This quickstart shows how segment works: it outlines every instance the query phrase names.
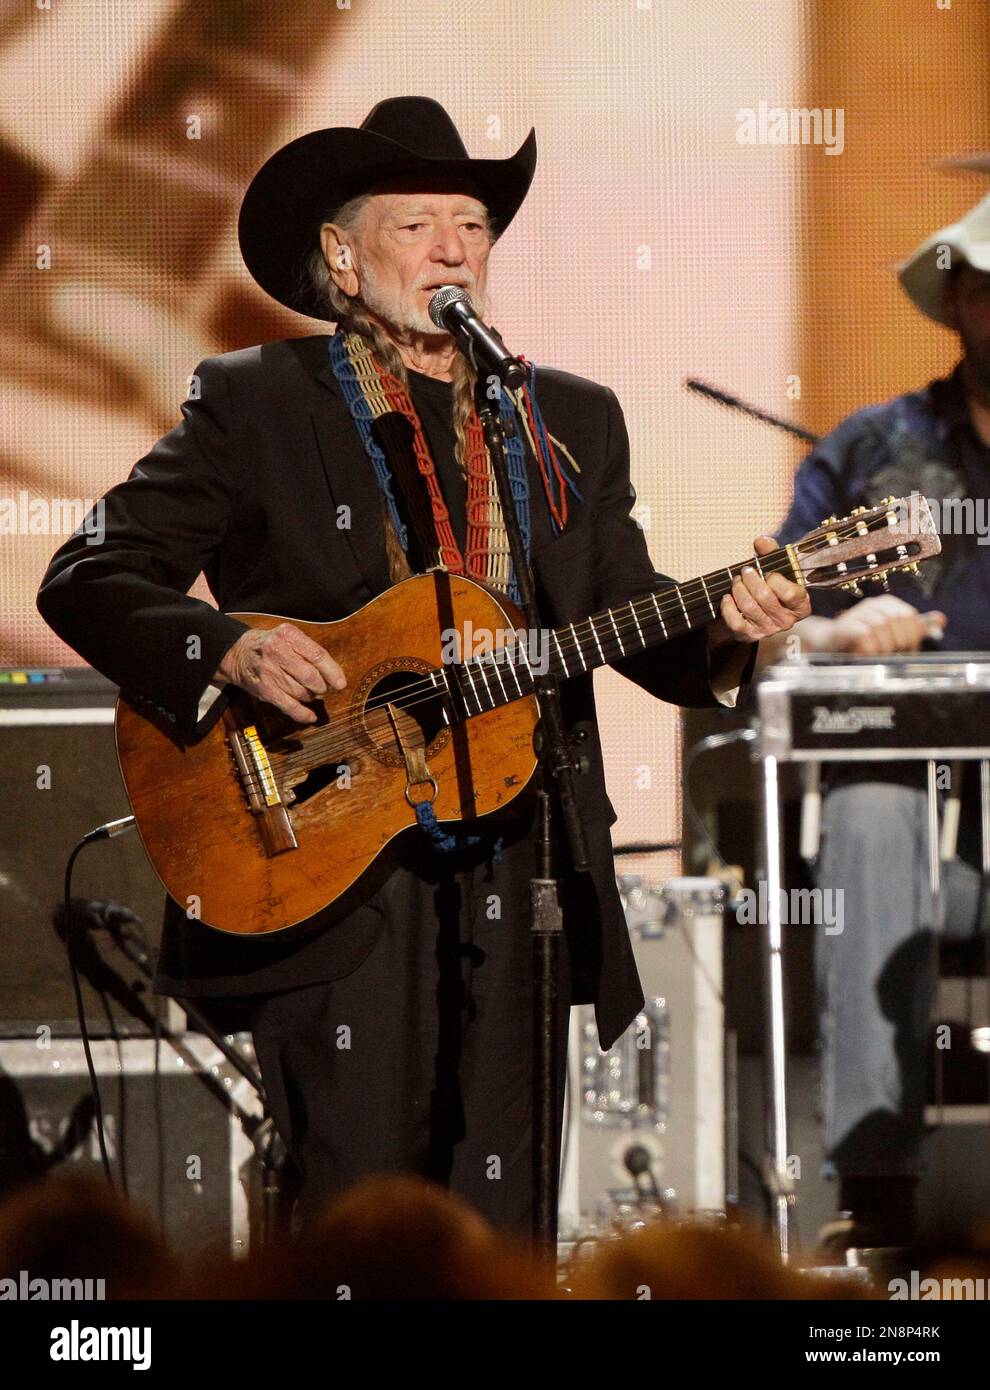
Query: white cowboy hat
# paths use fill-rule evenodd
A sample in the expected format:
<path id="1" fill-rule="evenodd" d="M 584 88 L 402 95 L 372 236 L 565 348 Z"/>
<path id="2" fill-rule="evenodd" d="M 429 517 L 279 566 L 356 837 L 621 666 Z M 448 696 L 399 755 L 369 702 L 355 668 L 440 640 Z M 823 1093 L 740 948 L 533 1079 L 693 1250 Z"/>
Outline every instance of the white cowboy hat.
<path id="1" fill-rule="evenodd" d="M 898 270 L 898 277 L 905 291 L 920 310 L 935 321 L 948 327 L 952 326 L 945 314 L 943 299 L 949 269 L 962 260 L 981 271 L 990 271 L 990 194 L 956 222 L 941 229 L 928 238 Z"/>

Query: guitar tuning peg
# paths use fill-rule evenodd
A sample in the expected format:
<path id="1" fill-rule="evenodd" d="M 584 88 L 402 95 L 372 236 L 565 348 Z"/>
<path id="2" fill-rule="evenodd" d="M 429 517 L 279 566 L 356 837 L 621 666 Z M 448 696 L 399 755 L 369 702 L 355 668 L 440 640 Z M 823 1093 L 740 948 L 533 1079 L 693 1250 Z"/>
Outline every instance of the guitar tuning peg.
<path id="1" fill-rule="evenodd" d="M 863 506 L 858 506 L 851 509 L 849 515 L 858 515 L 867 512 L 867 507 Z"/>
<path id="2" fill-rule="evenodd" d="M 834 515 L 824 518 L 820 524 L 820 525 L 825 526 L 836 523 L 838 520 L 837 516 Z"/>
<path id="3" fill-rule="evenodd" d="M 917 576 L 920 572 L 920 568 L 919 563 L 915 562 L 905 567 L 907 573 Z"/>
<path id="4" fill-rule="evenodd" d="M 842 589 L 850 593 L 855 597 L 859 598 L 863 597 L 863 593 L 857 581 L 853 580 L 838 586 Z"/>
<path id="5" fill-rule="evenodd" d="M 889 586 L 886 573 L 870 576 L 869 577 L 869 581 L 880 586 L 884 592 L 889 592 Z"/>

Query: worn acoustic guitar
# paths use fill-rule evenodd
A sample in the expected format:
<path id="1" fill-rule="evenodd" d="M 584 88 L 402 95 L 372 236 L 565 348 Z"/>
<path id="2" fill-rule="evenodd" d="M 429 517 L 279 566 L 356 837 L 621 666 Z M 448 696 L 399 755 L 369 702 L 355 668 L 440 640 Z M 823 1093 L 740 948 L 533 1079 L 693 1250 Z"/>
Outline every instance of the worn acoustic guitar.
<path id="1" fill-rule="evenodd" d="M 230 686 L 222 714 L 199 740 L 187 743 L 143 702 L 120 696 L 116 711 L 116 743 L 123 781 L 147 853 L 166 890 L 187 913 L 224 932 L 257 935 L 284 930 L 344 898 L 397 835 L 417 823 L 416 803 L 427 801 L 440 824 L 473 820 L 502 809 L 528 785 L 536 769 L 534 677 L 547 670 L 564 680 L 711 622 L 744 564 L 787 575 L 809 587 L 847 587 L 913 566 L 940 551 L 928 504 L 916 495 L 828 521 L 796 543 L 678 585 L 671 585 L 542 635 L 525 633 L 520 610 L 473 581 L 439 570 L 398 583 L 347 619 L 334 622 L 291 621 L 330 652 L 347 675 L 348 686 L 310 702 L 319 722 L 300 726 L 274 707 Z M 266 613 L 232 615 L 250 626 L 270 629 L 286 619 Z"/>

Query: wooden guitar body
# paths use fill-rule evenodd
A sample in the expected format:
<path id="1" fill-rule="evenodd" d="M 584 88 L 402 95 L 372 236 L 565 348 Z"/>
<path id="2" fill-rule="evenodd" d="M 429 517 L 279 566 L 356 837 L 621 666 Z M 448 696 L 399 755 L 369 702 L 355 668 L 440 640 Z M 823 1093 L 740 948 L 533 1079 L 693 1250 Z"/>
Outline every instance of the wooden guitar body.
<path id="1" fill-rule="evenodd" d="M 117 748 L 122 777 L 145 848 L 166 890 L 188 914 L 224 932 L 253 936 L 288 929 L 334 903 L 342 908 L 365 888 L 357 883 L 399 835 L 417 822 L 416 807 L 428 803 L 438 823 L 468 821 L 503 810 L 531 782 L 536 766 L 534 739 L 539 709 L 533 691 L 540 674 L 567 680 L 710 623 L 744 568 L 784 574 L 808 587 L 842 587 L 858 594 L 858 582 L 885 582 L 887 573 L 914 569 L 941 547 L 925 497 L 915 494 L 827 520 L 799 541 L 679 585 L 671 583 L 598 613 L 539 634 L 525 633 L 520 610 L 475 581 L 438 571 L 407 579 L 341 622 L 292 622 L 332 654 L 348 678 L 347 688 L 310 702 L 319 722 L 304 726 L 230 685 L 221 717 L 195 742 L 183 741 L 155 707 L 120 698 L 116 716 Z M 251 627 L 272 628 L 287 620 L 275 614 L 233 614 Z"/>
<path id="2" fill-rule="evenodd" d="M 392 839 L 416 823 L 415 802 L 430 801 L 438 822 L 469 821 L 502 809 L 526 787 L 535 772 L 536 700 L 531 694 L 461 721 L 444 722 L 437 674 L 450 659 L 448 642 L 453 631 L 479 651 L 512 644 L 524 621 L 518 609 L 472 580 L 438 571 L 397 584 L 345 620 L 325 623 L 290 620 L 334 656 L 347 677 L 347 687 L 311 702 L 319 723 L 304 726 L 231 686 L 225 712 L 196 743 L 186 742 L 149 706 L 120 697 L 116 714 L 117 753 L 123 781 L 147 853 L 165 889 L 184 911 L 223 932 L 253 935 L 287 929 L 348 893 Z M 274 614 L 232 614 L 251 627 L 272 628 L 287 620 Z"/>

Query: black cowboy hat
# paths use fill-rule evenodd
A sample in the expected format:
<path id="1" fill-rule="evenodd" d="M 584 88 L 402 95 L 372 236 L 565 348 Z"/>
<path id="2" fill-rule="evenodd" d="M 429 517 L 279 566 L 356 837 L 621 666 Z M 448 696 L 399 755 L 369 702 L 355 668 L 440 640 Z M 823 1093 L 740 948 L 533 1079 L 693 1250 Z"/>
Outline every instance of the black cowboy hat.
<path id="1" fill-rule="evenodd" d="M 433 98 L 399 97 L 378 102 L 359 128 L 334 127 L 312 132 L 289 143 L 270 157 L 254 177 L 242 202 L 238 227 L 240 249 L 246 265 L 256 282 L 271 296 L 290 309 L 318 318 L 327 318 L 326 310 L 314 294 L 304 267 L 309 254 L 319 243 L 320 225 L 345 202 L 377 185 L 409 177 L 451 179 L 451 191 L 472 191 L 488 207 L 497 235 L 504 231 L 520 207 L 532 181 L 536 162 L 536 140 L 533 128 L 514 155 L 501 159 L 471 159 L 449 114 Z"/>

